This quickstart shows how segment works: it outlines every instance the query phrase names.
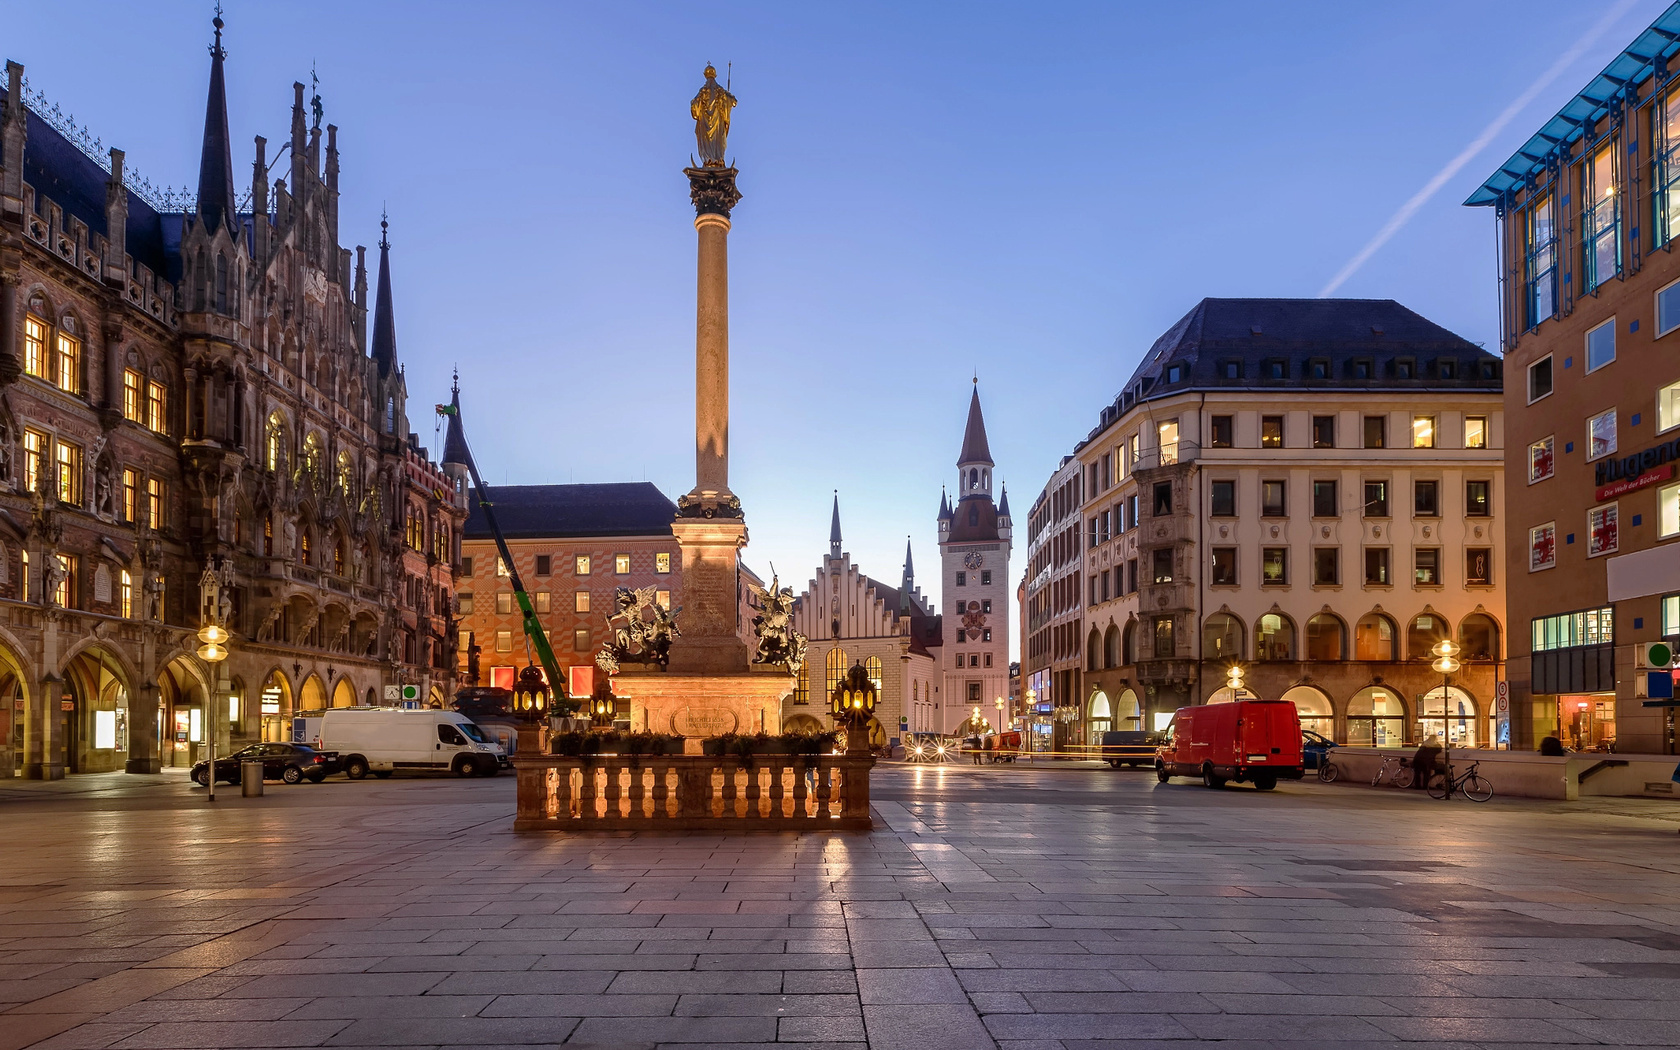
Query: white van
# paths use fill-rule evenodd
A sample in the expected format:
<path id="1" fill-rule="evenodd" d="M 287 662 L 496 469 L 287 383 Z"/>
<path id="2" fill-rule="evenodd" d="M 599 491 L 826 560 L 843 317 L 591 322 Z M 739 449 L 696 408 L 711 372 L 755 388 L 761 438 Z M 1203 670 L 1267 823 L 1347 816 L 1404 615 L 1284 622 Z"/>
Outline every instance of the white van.
<path id="1" fill-rule="evenodd" d="M 346 776 L 359 780 L 370 772 L 382 778 L 399 769 L 451 771 L 461 776 L 494 775 L 508 762 L 502 748 L 487 737 L 469 718 L 455 711 L 352 707 L 325 710 L 320 719 L 320 747 L 338 751 Z"/>

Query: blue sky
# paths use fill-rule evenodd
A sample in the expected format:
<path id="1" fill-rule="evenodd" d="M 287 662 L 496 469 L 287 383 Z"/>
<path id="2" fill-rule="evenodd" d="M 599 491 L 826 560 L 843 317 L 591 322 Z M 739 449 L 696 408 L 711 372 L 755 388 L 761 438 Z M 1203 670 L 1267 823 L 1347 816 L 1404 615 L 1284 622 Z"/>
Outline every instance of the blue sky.
<path id="1" fill-rule="evenodd" d="M 908 534 L 926 584 L 937 584 L 934 512 L 958 450 L 971 376 L 978 372 L 994 456 L 1021 519 L 1060 456 L 1085 434 L 1154 338 L 1204 296 L 1312 296 L 1423 185 L 1604 13 L 1605 6 L 1533 0 L 1520 13 L 1500 2 L 1073 4 L 673 4 L 229 3 L 226 40 L 235 170 L 248 172 L 254 134 L 285 138 L 293 81 L 318 68 L 328 121 L 340 125 L 342 241 L 375 245 L 381 205 L 390 208 L 399 352 L 407 367 L 412 421 L 435 451 L 430 409 L 459 363 L 468 431 L 488 483 L 652 480 L 673 497 L 692 485 L 694 230 L 682 173 L 694 145 L 687 109 L 706 62 L 732 63 L 737 107 L 730 144 L 744 195 L 731 236 L 733 478 L 751 528 L 750 565 L 802 586 L 826 548 L 830 494 L 840 489 L 847 548 L 871 575 L 896 583 Z M 72 25 L 62 4 L 19 5 L 3 47 L 40 89 L 158 184 L 195 180 L 210 33 L 208 4 L 84 2 Z M 1497 343 L 1492 214 L 1458 202 L 1666 4 L 1640 0 L 1339 290 L 1350 297 L 1393 297 L 1475 342 Z M 1018 577 L 1026 541 L 1022 523 L 1012 573 Z"/>

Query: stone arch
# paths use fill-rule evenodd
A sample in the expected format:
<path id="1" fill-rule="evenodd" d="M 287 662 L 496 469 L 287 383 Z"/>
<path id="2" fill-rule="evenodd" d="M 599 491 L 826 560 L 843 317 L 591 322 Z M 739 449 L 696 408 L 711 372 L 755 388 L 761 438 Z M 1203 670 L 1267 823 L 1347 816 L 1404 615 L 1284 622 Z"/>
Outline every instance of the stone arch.
<path id="1" fill-rule="evenodd" d="M 1399 632 L 1394 620 L 1378 607 L 1360 618 L 1355 625 L 1354 660 L 1388 662 L 1398 659 L 1398 648 Z"/>
<path id="2" fill-rule="evenodd" d="M 1433 659 L 1432 648 L 1437 642 L 1453 637 L 1451 628 L 1446 619 L 1427 606 L 1424 611 L 1408 620 L 1406 659 L 1428 661 Z"/>
<path id="3" fill-rule="evenodd" d="M 1255 660 L 1260 661 L 1290 661 L 1295 659 L 1295 623 L 1289 616 L 1275 605 L 1272 609 L 1258 618 L 1255 626 L 1256 642 Z"/>
<path id="4" fill-rule="evenodd" d="M 327 706 L 327 695 L 324 684 L 318 674 L 312 672 L 304 680 L 299 696 L 299 711 L 311 711 L 324 710 Z"/>
<path id="5" fill-rule="evenodd" d="M 1463 649 L 1462 658 L 1466 660 L 1496 660 L 1501 658 L 1501 628 L 1496 618 L 1478 606 L 1476 610 L 1463 618 L 1458 629 L 1458 640 Z"/>
<path id="6" fill-rule="evenodd" d="M 1341 618 L 1326 607 L 1307 621 L 1305 632 L 1305 659 L 1309 661 L 1340 662 L 1346 658 L 1346 627 Z"/>
<path id="7" fill-rule="evenodd" d="M 1103 669 L 1102 658 L 1102 640 L 1098 629 L 1093 625 L 1088 635 L 1086 646 L 1087 654 L 1087 670 L 1093 672 Z"/>
<path id="8" fill-rule="evenodd" d="M 71 700 L 72 708 L 67 712 L 49 702 L 49 714 L 62 719 L 65 771 L 69 773 L 114 771 L 123 768 L 127 758 L 126 749 L 127 725 L 134 678 L 131 666 L 108 644 L 96 640 L 82 644 L 64 660 L 60 670 L 63 694 Z"/>
<path id="9" fill-rule="evenodd" d="M 332 708 L 352 707 L 357 705 L 357 696 L 356 691 L 347 677 L 340 677 L 334 687 L 332 697 Z"/>
<path id="10" fill-rule="evenodd" d="M 1128 686 L 1121 691 L 1115 703 L 1114 714 L 1117 724 L 1124 723 L 1141 723 L 1142 713 L 1138 695 L 1136 691 Z M 1135 725 L 1130 728 L 1141 728 L 1141 725 Z"/>
<path id="11" fill-rule="evenodd" d="M 1477 747 L 1480 741 L 1480 707 L 1474 695 L 1457 685 L 1437 685 L 1417 697 L 1417 717 L 1421 739 L 1433 734 L 1440 736 L 1450 747 Z"/>
<path id="12" fill-rule="evenodd" d="M 1103 665 L 1105 669 L 1113 669 L 1122 665 L 1120 633 L 1119 628 L 1111 621 L 1104 633 L 1103 640 Z"/>
<path id="13" fill-rule="evenodd" d="M 787 716 L 784 720 L 782 726 L 782 733 L 817 733 L 825 731 L 826 727 L 815 717 L 805 712 L 797 712 Z"/>
<path id="14" fill-rule="evenodd" d="M 1351 745 L 1376 746 L 1401 746 L 1406 739 L 1407 708 L 1403 698 L 1396 691 L 1380 685 L 1371 685 L 1359 691 L 1348 701 L 1346 711 L 1346 742 Z"/>
<path id="15" fill-rule="evenodd" d="M 1124 664 L 1135 664 L 1137 660 L 1137 627 L 1138 621 L 1135 615 L 1127 620 L 1122 632 L 1122 648 Z"/>
<path id="16" fill-rule="evenodd" d="M 1303 729 L 1309 730 L 1327 738 L 1334 738 L 1334 708 L 1330 697 L 1323 690 L 1311 685 L 1299 684 L 1284 692 L 1282 699 L 1292 702 L 1295 706 Z"/>
<path id="17" fill-rule="evenodd" d="M 1203 658 L 1209 660 L 1240 661 L 1244 658 L 1245 644 L 1245 627 L 1241 619 L 1222 607 L 1220 611 L 1209 615 L 1203 625 Z"/>

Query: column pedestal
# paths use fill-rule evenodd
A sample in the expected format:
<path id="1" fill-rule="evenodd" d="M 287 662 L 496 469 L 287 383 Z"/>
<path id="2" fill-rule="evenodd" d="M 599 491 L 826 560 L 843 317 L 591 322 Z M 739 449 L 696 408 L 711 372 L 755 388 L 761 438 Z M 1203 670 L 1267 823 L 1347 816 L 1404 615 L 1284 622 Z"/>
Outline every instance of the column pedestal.
<path id="1" fill-rule="evenodd" d="M 671 645 L 668 668 L 672 674 L 745 674 L 750 663 L 746 646 L 738 634 L 738 550 L 747 543 L 747 528 L 741 518 L 678 518 L 671 525 L 681 548 L 683 571 L 683 610 L 679 625 L 683 633 Z"/>

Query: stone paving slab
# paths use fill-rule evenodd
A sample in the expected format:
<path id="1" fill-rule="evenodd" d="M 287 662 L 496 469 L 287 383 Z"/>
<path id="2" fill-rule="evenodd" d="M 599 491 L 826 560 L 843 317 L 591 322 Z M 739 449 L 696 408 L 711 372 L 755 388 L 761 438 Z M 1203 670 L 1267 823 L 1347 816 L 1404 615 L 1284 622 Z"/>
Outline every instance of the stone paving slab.
<path id="1" fill-rule="evenodd" d="M 1156 784 L 1148 773 L 1021 767 L 908 769 L 886 765 L 875 772 L 877 832 L 851 835 L 513 836 L 511 779 L 342 781 L 208 804 L 182 777 L 98 776 L 0 789 L 0 1050 L 251 1047 L 734 1047 L 758 1045 L 983 1050 L 1138 1050 L 1216 1042 L 1221 1048 L 1511 1050 L 1527 1047 L 1680 1045 L 1680 806 L 1644 801 L 1442 803 L 1409 793 L 1285 785 L 1270 793 Z"/>

